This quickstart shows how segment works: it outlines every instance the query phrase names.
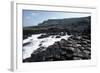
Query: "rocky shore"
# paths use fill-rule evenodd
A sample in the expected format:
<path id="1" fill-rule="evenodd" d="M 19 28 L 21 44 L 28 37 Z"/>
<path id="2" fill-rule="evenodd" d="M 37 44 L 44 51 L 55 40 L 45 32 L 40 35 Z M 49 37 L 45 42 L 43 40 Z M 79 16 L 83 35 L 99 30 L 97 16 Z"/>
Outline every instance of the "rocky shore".
<path id="1" fill-rule="evenodd" d="M 45 21 L 39 24 L 37 25 L 39 26 L 27 27 L 23 28 L 23 36 L 24 34 L 23 39 L 29 38 L 28 37 L 30 36 L 31 38 L 31 35 L 42 34 L 42 35 L 32 39 L 34 45 L 34 43 L 38 43 L 38 44 L 34 46 L 36 47 L 34 51 L 32 50 L 29 56 L 24 58 L 23 61 L 24 62 L 35 62 L 52 61 L 60 61 L 67 60 L 65 61 L 70 60 L 87 60 L 91 59 L 91 16 L 87 16 L 89 17 L 76 18 L 64 19 L 55 19 L 51 20 L 51 19 Z M 24 46 L 30 43 L 31 42 L 23 44 L 23 46 Z M 31 49 L 34 49 L 32 44 Z M 43 43 L 46 45 L 47 45 L 49 46 L 44 46 Z M 53 42 L 51 45 L 50 42 L 53 41 Z M 26 47 L 28 50 L 26 52 L 30 49 Z M 66 37 L 66 36 L 70 36 L 71 37 Z M 65 38 L 62 38 L 63 37 Z M 37 41 L 34 41 L 35 40 Z M 41 42 L 38 42 L 39 41 Z"/>
<path id="2" fill-rule="evenodd" d="M 90 35 L 74 35 L 68 38 L 68 40 L 62 39 L 61 40 L 61 41 L 56 42 L 52 45 L 51 45 L 45 49 L 46 48 L 40 45 L 40 48 L 39 48 L 31 54 L 31 57 L 24 59 L 23 62 L 35 62 L 50 61 L 54 61 L 69 60 L 86 60 L 91 59 L 91 40 Z M 42 37 L 38 37 L 40 38 L 38 39 L 43 38 L 43 34 Z M 60 38 L 61 34 L 60 36 L 57 36 L 57 38 Z M 47 37 L 46 35 L 45 37 Z"/>

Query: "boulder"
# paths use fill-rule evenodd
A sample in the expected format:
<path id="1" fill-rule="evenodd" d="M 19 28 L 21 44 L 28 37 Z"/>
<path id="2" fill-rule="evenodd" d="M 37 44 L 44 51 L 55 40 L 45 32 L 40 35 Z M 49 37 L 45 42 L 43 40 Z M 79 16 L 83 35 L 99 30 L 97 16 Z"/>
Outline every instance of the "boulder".
<path id="1" fill-rule="evenodd" d="M 45 38 L 50 36 L 47 34 L 43 34 L 37 38 L 40 39 Z"/>
<path id="2" fill-rule="evenodd" d="M 54 38 L 61 38 L 59 35 Z"/>
<path id="3" fill-rule="evenodd" d="M 81 58 L 76 56 L 77 57 L 73 57 L 73 60 L 81 60 Z"/>

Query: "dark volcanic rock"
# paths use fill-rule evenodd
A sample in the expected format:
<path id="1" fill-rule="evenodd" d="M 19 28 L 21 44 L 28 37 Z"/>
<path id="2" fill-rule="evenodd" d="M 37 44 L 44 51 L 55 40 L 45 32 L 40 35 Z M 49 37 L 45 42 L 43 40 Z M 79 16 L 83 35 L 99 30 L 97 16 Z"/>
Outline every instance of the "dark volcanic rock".
<path id="1" fill-rule="evenodd" d="M 33 42 L 26 42 L 28 43 L 24 43 L 23 46 L 25 46 L 31 44 Z"/>
<path id="2" fill-rule="evenodd" d="M 54 61 L 69 60 L 83 60 L 88 59 L 86 60 L 91 59 L 91 42 L 89 38 L 86 38 L 86 34 L 84 38 L 81 36 L 73 36 L 68 38 L 68 40 L 62 39 L 61 40 L 61 41 L 56 42 L 52 45 L 50 45 L 50 46 L 46 48 L 47 47 L 41 47 L 37 49 L 37 50 L 32 53 L 31 57 L 23 60 L 23 62 L 34 62 L 49 61 Z"/>
<path id="3" fill-rule="evenodd" d="M 49 35 L 47 34 L 46 34 L 39 36 L 38 39 L 49 37 Z"/>
<path id="4" fill-rule="evenodd" d="M 55 37 L 57 38 L 62 38 L 59 36 L 59 35 Z"/>
<path id="5" fill-rule="evenodd" d="M 63 36 L 67 35 L 66 34 L 66 32 L 62 32 L 58 35 Z"/>

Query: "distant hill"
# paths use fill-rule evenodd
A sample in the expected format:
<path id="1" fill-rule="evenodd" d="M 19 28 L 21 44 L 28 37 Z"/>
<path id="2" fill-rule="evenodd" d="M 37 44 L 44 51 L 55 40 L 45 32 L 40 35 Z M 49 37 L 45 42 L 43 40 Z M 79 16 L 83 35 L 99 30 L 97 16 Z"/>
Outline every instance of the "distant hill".
<path id="1" fill-rule="evenodd" d="M 88 31 L 90 34 L 91 24 L 91 16 L 86 17 L 74 18 L 58 19 L 48 19 L 48 20 L 43 22 L 43 23 L 38 24 L 39 28 L 40 26 L 43 27 L 50 29 L 48 30 L 51 31 L 55 30 L 55 31 L 63 29 L 63 30 L 69 32 L 74 33 L 78 32 L 76 33 L 81 32 L 83 32 L 87 30 L 90 30 Z"/>
<path id="2" fill-rule="evenodd" d="M 89 16 L 87 17 L 73 18 L 59 19 L 49 19 L 41 23 L 36 26 L 24 27 L 23 30 L 23 34 L 26 35 L 36 34 L 43 33 L 53 33 L 66 32 L 70 34 L 74 34 L 72 35 L 77 34 L 81 34 L 85 33 L 85 34 L 89 33 L 90 35 L 91 31 L 91 16 Z"/>
<path id="3" fill-rule="evenodd" d="M 60 26 L 64 25 L 77 24 L 82 23 L 82 24 L 86 23 L 90 23 L 90 18 L 92 17 L 88 16 L 90 17 L 85 17 L 75 18 L 71 18 L 59 19 L 49 19 L 39 24 L 38 25 L 38 26 L 42 26 L 55 25 L 60 25 Z"/>

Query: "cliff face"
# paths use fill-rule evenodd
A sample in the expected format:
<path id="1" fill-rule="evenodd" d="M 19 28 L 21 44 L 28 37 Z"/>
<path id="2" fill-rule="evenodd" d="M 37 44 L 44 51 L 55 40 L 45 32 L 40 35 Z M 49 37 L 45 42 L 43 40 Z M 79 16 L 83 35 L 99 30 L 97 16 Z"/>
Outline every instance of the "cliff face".
<path id="1" fill-rule="evenodd" d="M 72 18 L 60 19 L 48 19 L 48 20 L 43 22 L 43 23 L 38 24 L 38 26 L 42 26 L 55 25 L 60 25 L 60 26 L 64 25 L 68 26 L 66 25 L 79 24 L 83 23 L 81 24 L 88 23 L 89 25 L 91 17 L 90 16 L 88 17 L 84 17 L 76 18 Z"/>
<path id="2" fill-rule="evenodd" d="M 46 21 L 45 21 L 42 23 L 37 26 L 39 26 L 43 27 L 43 26 L 47 28 L 49 32 L 50 31 L 53 31 L 54 33 L 54 29 L 56 31 L 62 30 L 60 31 L 70 32 L 71 34 L 76 33 L 82 33 L 86 32 L 86 34 L 88 29 L 91 30 L 91 17 L 90 16 L 88 17 L 75 18 L 71 18 L 67 19 L 69 18 L 65 19 L 50 19 Z M 90 31 L 87 32 L 90 33 Z"/>

